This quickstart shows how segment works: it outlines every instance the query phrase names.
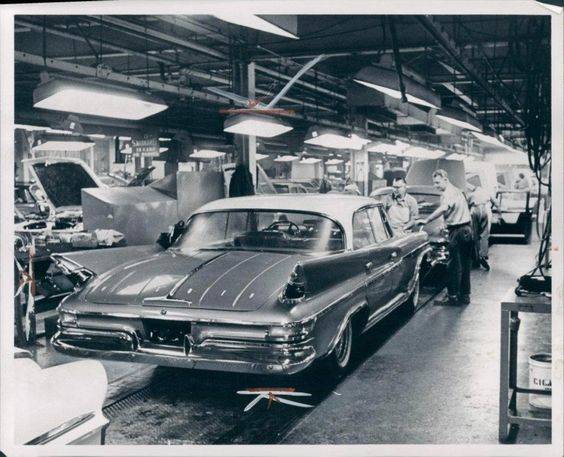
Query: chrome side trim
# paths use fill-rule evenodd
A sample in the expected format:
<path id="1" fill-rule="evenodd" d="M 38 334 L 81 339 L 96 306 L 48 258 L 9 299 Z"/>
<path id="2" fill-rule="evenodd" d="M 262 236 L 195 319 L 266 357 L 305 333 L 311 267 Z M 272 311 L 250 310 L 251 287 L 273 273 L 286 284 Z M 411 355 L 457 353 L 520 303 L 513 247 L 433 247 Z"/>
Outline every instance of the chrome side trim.
<path id="1" fill-rule="evenodd" d="M 397 306 L 405 301 L 409 295 L 406 293 L 399 293 L 391 300 L 383 306 L 379 308 L 369 316 L 367 323 L 363 331 L 365 331 L 369 329 L 384 317 L 388 314 Z"/>
<path id="2" fill-rule="evenodd" d="M 42 445 L 46 444 L 51 441 L 76 428 L 96 416 L 94 412 L 90 412 L 74 418 L 48 431 L 29 441 L 24 444 L 27 445 Z"/>

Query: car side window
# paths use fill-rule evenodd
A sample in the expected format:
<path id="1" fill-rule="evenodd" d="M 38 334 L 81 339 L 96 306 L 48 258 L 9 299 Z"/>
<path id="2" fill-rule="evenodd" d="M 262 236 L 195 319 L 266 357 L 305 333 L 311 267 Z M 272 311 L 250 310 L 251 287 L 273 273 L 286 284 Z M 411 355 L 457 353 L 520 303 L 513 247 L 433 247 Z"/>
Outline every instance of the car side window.
<path id="1" fill-rule="evenodd" d="M 390 238 L 390 234 L 387 228 L 385 220 L 382 215 L 379 207 L 371 207 L 367 209 L 368 213 L 376 241 L 381 242 L 385 241 Z"/>
<path id="2" fill-rule="evenodd" d="M 376 242 L 368 213 L 366 209 L 363 209 L 356 212 L 353 216 L 353 249 L 357 250 L 372 245 Z"/>

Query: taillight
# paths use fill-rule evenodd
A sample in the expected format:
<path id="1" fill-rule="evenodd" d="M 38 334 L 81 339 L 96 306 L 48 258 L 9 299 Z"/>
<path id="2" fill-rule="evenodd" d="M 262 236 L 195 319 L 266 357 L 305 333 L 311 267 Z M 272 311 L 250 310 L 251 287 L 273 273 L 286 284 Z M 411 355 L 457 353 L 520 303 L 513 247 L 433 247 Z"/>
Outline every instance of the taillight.
<path id="1" fill-rule="evenodd" d="M 304 299 L 306 294 L 306 285 L 305 274 L 302 265 L 298 263 L 293 270 L 285 287 L 280 296 L 280 301 L 285 304 L 290 305 L 296 304 Z"/>

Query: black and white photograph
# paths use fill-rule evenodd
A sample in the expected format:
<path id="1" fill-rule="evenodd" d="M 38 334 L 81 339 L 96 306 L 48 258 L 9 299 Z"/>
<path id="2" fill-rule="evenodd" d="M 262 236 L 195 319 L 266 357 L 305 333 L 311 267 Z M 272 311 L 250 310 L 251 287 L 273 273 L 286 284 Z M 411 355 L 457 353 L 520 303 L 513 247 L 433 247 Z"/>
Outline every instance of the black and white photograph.
<path id="1" fill-rule="evenodd" d="M 123 1 L 32 3 L 0 7 L 1 172 L 0 456 L 360 455 L 563 456 L 563 288 L 563 2 L 526 0 L 476 1 L 201 1 L 187 2 Z"/>

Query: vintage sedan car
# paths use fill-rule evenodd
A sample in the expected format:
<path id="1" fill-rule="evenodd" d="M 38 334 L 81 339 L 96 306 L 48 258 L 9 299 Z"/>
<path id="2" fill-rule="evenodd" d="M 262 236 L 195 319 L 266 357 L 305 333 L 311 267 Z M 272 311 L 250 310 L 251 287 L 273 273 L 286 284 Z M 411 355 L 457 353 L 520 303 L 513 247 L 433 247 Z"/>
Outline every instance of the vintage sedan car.
<path id="1" fill-rule="evenodd" d="M 413 310 L 417 304 L 420 264 L 430 250 L 426 232 L 393 236 L 382 207 L 371 198 L 342 195 L 305 194 L 298 196 L 255 196 L 216 200 L 201 207 L 187 221 L 177 224 L 172 237 L 159 240 L 167 249 L 143 246 L 57 256 L 57 261 L 79 285 L 79 290 L 66 298 L 59 307 L 59 328 L 51 342 L 58 351 L 71 355 L 201 369 L 270 374 L 291 374 L 301 371 L 322 357 L 336 372 L 347 368 L 356 337 L 401 305 Z"/>

